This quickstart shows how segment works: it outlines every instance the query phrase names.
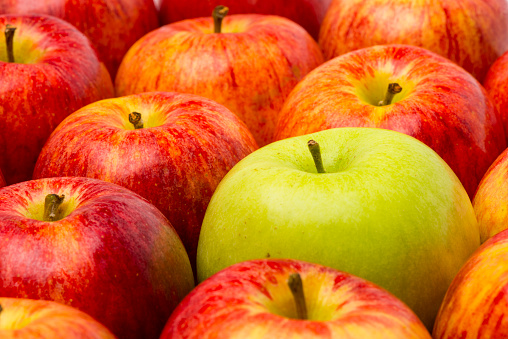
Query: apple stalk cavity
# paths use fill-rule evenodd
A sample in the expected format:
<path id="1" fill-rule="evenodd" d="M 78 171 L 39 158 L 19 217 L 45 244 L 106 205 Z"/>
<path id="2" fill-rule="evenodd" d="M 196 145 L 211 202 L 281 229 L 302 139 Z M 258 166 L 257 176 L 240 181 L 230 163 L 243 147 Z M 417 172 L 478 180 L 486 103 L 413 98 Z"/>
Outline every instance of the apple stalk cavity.
<path id="1" fill-rule="evenodd" d="M 214 23 L 214 33 L 221 33 L 222 23 L 223 20 L 227 14 L 229 10 L 229 8 L 225 6 L 221 5 L 219 5 L 214 8 L 212 15 Z"/>
<path id="2" fill-rule="evenodd" d="M 54 221 L 59 220 L 61 219 L 58 214 L 59 207 L 60 207 L 65 197 L 65 195 L 49 194 L 45 197 L 44 213 L 43 220 L 46 221 Z"/>
<path id="3" fill-rule="evenodd" d="M 287 282 L 292 294 L 295 301 L 296 308 L 297 314 L 298 319 L 304 320 L 308 320 L 308 314 L 306 305 L 304 292 L 302 279 L 299 273 L 292 273 L 289 277 Z"/>
<path id="4" fill-rule="evenodd" d="M 381 100 L 378 104 L 378 106 L 383 106 L 390 105 L 395 95 L 396 94 L 400 93 L 402 91 L 402 87 L 397 83 L 391 83 L 388 85 L 388 89 L 384 100 Z"/>
<path id="5" fill-rule="evenodd" d="M 144 123 L 142 119 L 141 113 L 137 112 L 133 112 L 129 114 L 129 122 L 133 125 L 135 129 L 141 129 L 144 127 Z"/>

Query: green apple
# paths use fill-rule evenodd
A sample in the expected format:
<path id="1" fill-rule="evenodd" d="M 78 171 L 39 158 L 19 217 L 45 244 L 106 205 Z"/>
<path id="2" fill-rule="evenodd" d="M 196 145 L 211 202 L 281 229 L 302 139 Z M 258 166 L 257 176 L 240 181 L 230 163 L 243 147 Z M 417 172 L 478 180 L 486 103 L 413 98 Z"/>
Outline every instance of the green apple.
<path id="1" fill-rule="evenodd" d="M 223 268 L 242 261 L 269 257 L 295 259 L 313 262 L 351 273 L 373 282 L 388 290 L 411 307 L 430 330 L 450 282 L 468 258 L 480 245 L 479 231 L 472 205 L 464 188 L 452 170 L 433 150 L 413 137 L 394 131 L 371 128 L 337 128 L 274 142 L 250 154 L 234 166 L 217 187 L 206 211 L 198 243 L 197 262 L 198 279 L 202 281 Z M 307 145 L 308 140 L 315 140 L 321 148 L 323 173 L 319 173 Z"/>

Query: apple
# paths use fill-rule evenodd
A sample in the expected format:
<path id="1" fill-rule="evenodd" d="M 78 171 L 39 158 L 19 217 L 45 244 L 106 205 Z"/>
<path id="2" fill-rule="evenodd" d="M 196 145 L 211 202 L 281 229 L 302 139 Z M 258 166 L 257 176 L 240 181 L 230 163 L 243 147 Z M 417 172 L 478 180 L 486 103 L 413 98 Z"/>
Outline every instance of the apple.
<path id="1" fill-rule="evenodd" d="M 455 62 L 469 72 L 481 82 L 493 62 L 508 49 L 508 1 L 504 0 L 434 0 L 401 0 L 397 1 L 379 0 L 333 0 L 320 27 L 319 43 L 327 60 L 354 50 L 375 45 L 394 44 L 408 44 L 418 46 L 432 51 Z"/>
<path id="2" fill-rule="evenodd" d="M 38 158 L 33 175 L 34 179 L 48 177 L 71 176 L 90 177 L 119 184 L 143 196 L 159 209 L 169 220 L 179 235 L 189 254 L 191 264 L 195 268 L 196 251 L 200 229 L 207 205 L 216 187 L 224 175 L 240 160 L 258 148 L 256 142 L 243 122 L 225 107 L 209 99 L 186 93 L 151 92 L 99 101 L 86 106 L 68 116 L 51 135 Z M 144 126 L 136 126 L 128 121 L 134 112 L 140 115 Z"/>
<path id="3" fill-rule="evenodd" d="M 0 337 L 4 339 L 28 338 L 52 339 L 57 338 L 80 339 L 115 339 L 116 337 L 105 327 L 87 314 L 76 309 L 56 302 L 50 301 L 38 300 L 19 298 L 0 298 Z"/>
<path id="4" fill-rule="evenodd" d="M 172 0 L 160 0 L 160 6 L 159 15 L 163 24 L 168 24 L 174 22 L 192 18 L 209 16 L 215 7 L 219 5 L 228 6 L 231 10 L 231 14 L 248 14 L 252 13 L 276 15 L 286 17 L 299 24 L 303 27 L 317 40 L 321 23 L 332 0 L 284 0 L 280 1 L 264 0 L 188 0 L 184 1 Z"/>
<path id="5" fill-rule="evenodd" d="M 465 339 L 496 338 L 508 338 L 508 320 L 506 316 L 508 309 L 508 231 L 504 230 L 488 240 L 474 253 L 461 269 L 450 285 L 438 314 L 433 332 L 433 338 L 461 338 Z"/>
<path id="6" fill-rule="evenodd" d="M 65 177 L 24 181 L 0 189 L 0 296 L 5 297 L 50 300 L 74 307 L 88 314 L 104 325 L 119 338 L 158 338 L 170 314 L 183 298 L 195 285 L 189 260 L 183 245 L 176 232 L 160 211 L 137 194 L 121 186 L 91 178 Z"/>
<path id="7" fill-rule="evenodd" d="M 498 116 L 494 105 L 479 82 L 467 72 L 450 61 L 422 48 L 408 45 L 385 45 L 366 48 L 344 54 L 322 65 L 314 70 L 293 89 L 281 110 L 274 134 L 274 140 L 316 132 L 324 129 L 340 127 L 374 127 L 395 130 L 415 137 L 430 147 L 442 157 L 455 172 L 472 200 L 480 181 L 491 164 L 507 146 L 502 123 Z M 389 84 L 398 84 L 399 93 L 390 93 Z"/>
<path id="8" fill-rule="evenodd" d="M 100 58 L 105 64 L 113 80 L 123 57 L 132 44 L 149 32 L 159 27 L 158 13 L 153 0 L 94 0 L 86 1 L 64 0 L 1 0 L 0 5 L 0 13 L 23 14 L 45 14 L 58 17 L 72 24 L 87 36 L 96 48 Z"/>
<path id="9" fill-rule="evenodd" d="M 114 96 L 114 89 L 110 76 L 105 66 L 101 63 L 88 39 L 72 25 L 55 17 L 39 15 L 0 15 L 0 32 L 5 32 L 8 39 L 0 38 L 0 113 L 1 117 L 0 122 L 0 166 L 7 183 L 11 184 L 31 179 L 36 160 L 42 147 L 52 131 L 68 114 L 89 103 Z"/>
<path id="10" fill-rule="evenodd" d="M 405 304 L 383 289 L 361 278 L 321 265 L 295 260 L 273 259 L 260 259 L 242 262 L 225 268 L 198 285 L 176 308 L 163 331 L 160 339 L 181 338 L 334 338 L 430 338 L 430 334 L 419 319 Z"/>
<path id="11" fill-rule="evenodd" d="M 508 135 L 508 52 L 506 52 L 494 62 L 487 73 L 483 83 L 484 87 L 492 99 L 497 109 L 504 126 L 505 134 Z"/>
<path id="12" fill-rule="evenodd" d="M 271 141 L 277 115 L 285 99 L 293 87 L 310 71 L 324 61 L 318 45 L 304 29 L 288 19 L 275 16 L 250 14 L 225 16 L 227 8 L 219 7 L 214 12 L 215 19 L 209 18 L 195 18 L 166 25 L 149 33 L 135 43 L 127 53 L 120 66 L 115 82 L 116 93 L 120 96 L 151 91 L 170 91 L 192 93 L 214 100 L 228 108 L 245 122 L 260 147 Z"/>
<path id="13" fill-rule="evenodd" d="M 289 258 L 317 263 L 350 273 L 370 281 L 386 289 L 408 305 L 430 330 L 448 285 L 466 260 L 480 244 L 479 230 L 471 203 L 461 183 L 447 164 L 430 148 L 416 139 L 398 132 L 375 128 L 337 128 L 277 141 L 255 151 L 243 159 L 228 172 L 215 191 L 206 212 L 200 234 L 197 252 L 197 266 L 198 280 L 202 281 L 224 268 L 241 261 L 263 258 Z M 312 146 L 318 165 L 321 158 L 321 166 L 315 166 L 307 145 L 310 140 L 316 141 L 321 153 Z M 326 172 L 318 173 L 320 167 Z"/>

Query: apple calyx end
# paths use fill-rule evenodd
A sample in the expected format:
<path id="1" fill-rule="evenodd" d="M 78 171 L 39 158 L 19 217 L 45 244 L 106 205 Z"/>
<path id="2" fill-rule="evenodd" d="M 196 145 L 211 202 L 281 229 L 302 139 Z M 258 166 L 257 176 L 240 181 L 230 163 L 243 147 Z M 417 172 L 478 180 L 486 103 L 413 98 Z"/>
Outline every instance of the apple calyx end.
<path id="1" fill-rule="evenodd" d="M 320 148 L 319 144 L 314 140 L 310 139 L 307 143 L 310 152 L 312 156 L 318 173 L 326 173 L 323 166 Z"/>
<path id="2" fill-rule="evenodd" d="M 378 106 L 383 106 L 390 105 L 395 95 L 396 94 L 400 93 L 402 91 L 402 87 L 397 83 L 389 83 L 387 91 L 384 100 L 379 101 Z"/>
<path id="3" fill-rule="evenodd" d="M 137 112 L 131 112 L 129 115 L 129 122 L 133 125 L 135 129 L 141 129 L 144 127 L 144 123 L 142 119 L 141 113 Z"/>
<path id="4" fill-rule="evenodd" d="M 212 12 L 212 16 L 214 23 L 214 33 L 221 33 L 222 27 L 222 21 L 229 11 L 229 8 L 223 5 L 217 5 Z"/>
<path id="5" fill-rule="evenodd" d="M 292 294 L 295 301 L 296 308 L 297 314 L 297 318 L 301 320 L 307 320 L 308 316 L 303 287 L 303 283 L 301 277 L 299 273 L 293 273 L 288 277 L 287 283 L 290 289 Z"/>
<path id="6" fill-rule="evenodd" d="M 57 212 L 65 197 L 65 195 L 49 194 L 45 197 L 44 213 L 43 220 L 46 221 L 55 221 L 60 219 L 59 216 L 60 216 Z"/>
<path id="7" fill-rule="evenodd" d="M 5 36 L 7 53 L 8 61 L 10 63 L 15 63 L 13 46 L 14 34 L 17 28 L 9 24 L 8 23 L 5 27 L 5 31 L 4 32 Z"/>

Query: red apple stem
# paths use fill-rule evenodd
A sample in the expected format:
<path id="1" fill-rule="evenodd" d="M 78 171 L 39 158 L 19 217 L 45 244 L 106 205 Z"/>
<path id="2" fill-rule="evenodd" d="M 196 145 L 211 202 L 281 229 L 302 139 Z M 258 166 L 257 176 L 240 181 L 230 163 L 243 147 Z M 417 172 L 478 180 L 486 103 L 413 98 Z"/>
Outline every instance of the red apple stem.
<path id="1" fill-rule="evenodd" d="M 129 114 L 129 122 L 133 124 L 135 129 L 142 129 L 144 126 L 144 122 L 143 122 L 141 114 L 137 112 L 133 112 Z"/>
<path id="2" fill-rule="evenodd" d="M 44 213 L 43 220 L 46 221 L 53 221 L 57 220 L 58 214 L 57 216 L 58 209 L 62 203 L 64 199 L 65 195 L 49 194 L 48 194 L 45 199 Z"/>
<path id="3" fill-rule="evenodd" d="M 9 63 L 15 63 L 14 54 L 13 44 L 14 40 L 14 34 L 17 28 L 9 24 L 7 24 L 5 28 L 4 34 L 5 34 L 6 45 L 8 60 Z"/>
<path id="4" fill-rule="evenodd" d="M 294 273 L 289 276 L 287 283 L 292 293 L 295 302 L 298 319 L 304 320 L 308 319 L 307 309 L 305 299 L 303 287 L 303 283 L 301 277 L 299 273 Z"/>
<path id="5" fill-rule="evenodd" d="M 388 85 L 388 89 L 384 100 L 380 101 L 377 106 L 382 106 L 389 105 L 391 104 L 394 97 L 394 96 L 402 91 L 402 87 L 397 83 L 391 83 Z"/>
<path id="6" fill-rule="evenodd" d="M 221 5 L 219 5 L 214 8 L 212 15 L 214 22 L 214 32 L 217 33 L 221 33 L 222 27 L 222 22 L 224 18 L 227 14 L 229 10 L 229 8 L 225 6 Z"/>
<path id="7" fill-rule="evenodd" d="M 324 167 L 323 166 L 320 148 L 319 144 L 315 141 L 311 139 L 312 140 L 309 140 L 307 144 L 310 152 L 312 156 L 318 173 L 325 173 Z"/>

